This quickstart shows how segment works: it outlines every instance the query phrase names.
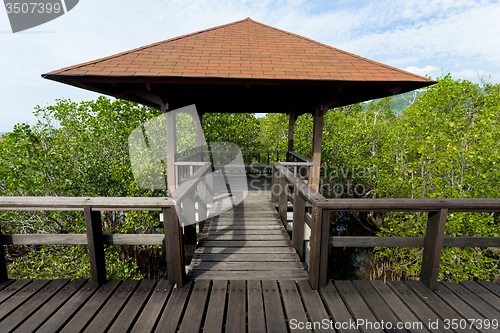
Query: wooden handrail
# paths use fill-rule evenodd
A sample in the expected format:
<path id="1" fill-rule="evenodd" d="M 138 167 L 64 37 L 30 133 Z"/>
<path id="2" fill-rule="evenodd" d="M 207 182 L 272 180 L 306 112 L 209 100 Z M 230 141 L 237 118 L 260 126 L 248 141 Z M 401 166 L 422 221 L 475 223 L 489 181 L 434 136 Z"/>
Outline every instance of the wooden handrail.
<path id="1" fill-rule="evenodd" d="M 293 224 L 292 243 L 300 256 L 303 252 L 303 224 L 308 224 L 312 230 L 309 278 L 314 289 L 327 284 L 328 247 L 330 243 L 334 247 L 423 247 L 424 251 L 420 278 L 422 282 L 432 289 L 436 288 L 442 247 L 500 247 L 500 237 L 444 237 L 444 231 L 448 212 L 500 212 L 500 199 L 327 199 L 313 189 L 279 162 L 273 163 L 272 202 L 278 204 L 282 221 L 286 224 L 286 206 L 289 201 L 293 203 Z M 330 222 L 330 215 L 331 211 L 370 211 L 429 212 L 426 233 L 426 237 L 369 237 L 329 236 Z M 304 213 L 306 201 L 312 202 L 312 217 Z M 291 191 L 293 196 L 287 193 Z"/>
<path id="2" fill-rule="evenodd" d="M 21 211 L 58 211 L 62 210 L 69 211 L 84 211 L 86 230 L 86 234 L 4 234 L 0 233 L 0 283 L 7 279 L 7 270 L 3 245 L 87 245 L 89 249 L 89 258 L 91 269 L 91 279 L 94 286 L 101 286 L 106 281 L 106 272 L 103 245 L 164 245 L 166 254 L 168 275 L 169 282 L 173 284 L 182 285 L 185 279 L 185 271 L 182 255 L 182 245 L 179 222 L 175 202 L 172 198 L 104 197 L 0 197 L 0 210 Z M 109 210 L 116 211 L 162 211 L 164 216 L 164 234 L 102 234 L 101 212 Z"/>

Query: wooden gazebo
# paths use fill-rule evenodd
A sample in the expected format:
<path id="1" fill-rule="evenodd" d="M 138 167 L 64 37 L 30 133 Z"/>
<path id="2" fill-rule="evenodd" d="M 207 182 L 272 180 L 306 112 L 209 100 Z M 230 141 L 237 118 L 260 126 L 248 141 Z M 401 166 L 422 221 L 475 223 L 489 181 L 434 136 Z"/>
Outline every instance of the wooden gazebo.
<path id="1" fill-rule="evenodd" d="M 309 183 L 317 189 L 319 185 L 319 171 L 321 155 L 323 115 L 331 108 L 406 92 L 433 84 L 435 81 L 357 56 L 301 36 L 268 26 L 247 18 L 243 20 L 163 41 L 100 59 L 43 74 L 44 78 L 54 80 L 81 88 L 159 108 L 166 112 L 188 105 L 195 104 L 200 115 L 209 112 L 241 112 L 286 113 L 290 115 L 288 151 L 293 151 L 293 129 L 295 120 L 300 114 L 311 113 L 314 117 L 314 127 L 312 161 Z M 173 183 L 169 177 L 169 184 Z"/>

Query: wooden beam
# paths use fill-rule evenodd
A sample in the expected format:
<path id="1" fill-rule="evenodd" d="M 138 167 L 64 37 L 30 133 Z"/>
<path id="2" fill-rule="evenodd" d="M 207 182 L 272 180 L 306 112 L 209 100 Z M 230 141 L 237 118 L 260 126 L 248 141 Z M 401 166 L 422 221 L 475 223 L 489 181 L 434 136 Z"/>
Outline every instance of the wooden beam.
<path id="1" fill-rule="evenodd" d="M 448 210 L 446 209 L 439 210 L 441 211 L 429 213 L 426 231 L 426 235 L 424 241 L 424 249 L 420 279 L 428 288 L 432 290 L 436 289 L 441 256 L 441 252 L 443 245 L 444 234 L 446 221 Z"/>
<path id="2" fill-rule="evenodd" d="M 323 209 L 312 206 L 313 222 L 313 226 L 312 230 L 310 258 L 309 277 L 309 281 L 311 285 L 312 289 L 317 290 L 319 286 L 320 265 L 321 245 L 322 223 Z"/>
<path id="3" fill-rule="evenodd" d="M 319 192 L 320 179 L 321 157 L 322 138 L 323 122 L 322 110 L 317 108 L 314 115 L 313 135 L 312 156 L 312 161 L 313 165 L 310 169 L 309 182 L 312 188 Z"/>
<path id="4" fill-rule="evenodd" d="M 328 267 L 329 247 L 330 225 L 330 217 L 331 211 L 327 210 L 323 210 L 322 215 L 321 228 L 322 226 L 321 235 L 320 256 L 319 279 L 319 287 L 326 286 L 328 281 L 327 272 L 328 274 Z"/>
<path id="5" fill-rule="evenodd" d="M 285 178 L 281 172 L 280 174 L 278 186 L 277 185 L 275 190 L 279 189 L 278 202 L 278 213 L 280 218 L 282 222 L 286 229 L 287 221 L 287 211 L 288 201 L 287 188 L 288 184 Z"/>
<path id="6" fill-rule="evenodd" d="M 93 286 L 96 287 L 103 285 L 106 281 L 106 275 L 105 258 L 103 242 L 101 218 L 101 212 L 97 211 L 93 211 L 90 207 L 86 207 L 84 210 L 89 257 L 91 272 L 91 278 Z"/>
<path id="7" fill-rule="evenodd" d="M 0 228 L 0 283 L 4 282 L 8 280 L 7 267 L 4 248 L 4 243 L 2 240 L 2 233 Z"/>

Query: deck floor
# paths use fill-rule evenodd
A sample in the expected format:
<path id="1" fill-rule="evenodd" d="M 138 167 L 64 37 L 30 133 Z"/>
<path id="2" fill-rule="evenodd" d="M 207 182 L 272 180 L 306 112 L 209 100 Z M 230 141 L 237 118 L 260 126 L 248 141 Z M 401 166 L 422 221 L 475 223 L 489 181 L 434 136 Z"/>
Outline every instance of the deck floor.
<path id="1" fill-rule="evenodd" d="M 249 191 L 245 200 L 232 209 L 212 219 L 205 229 L 188 270 L 188 277 L 192 279 L 221 279 L 244 280 L 250 278 L 258 280 L 273 279 L 292 280 L 307 279 L 307 274 L 296 252 L 291 245 L 289 236 L 279 218 L 275 208 L 270 201 L 270 186 L 270 180 L 262 177 L 253 182 L 249 181 Z M 266 188 L 265 181 L 269 182 Z M 255 184 L 256 188 L 251 188 Z"/>
<path id="2" fill-rule="evenodd" d="M 96 290 L 85 280 L 12 280 L 0 285 L 0 332 L 213 332 L 312 332 L 307 326 L 316 327 L 315 332 L 335 332 L 325 326 L 340 328 L 336 332 L 454 332 L 446 328 L 446 320 L 467 323 L 465 330 L 458 328 L 455 332 L 498 332 L 499 329 L 485 329 L 486 318 L 495 325 L 500 318 L 500 285 L 490 282 L 441 283 L 435 292 L 430 291 L 422 283 L 415 281 L 405 283 L 399 282 L 365 281 L 336 281 L 317 291 L 312 290 L 307 280 L 198 280 L 190 282 L 182 288 L 174 288 L 165 280 L 112 280 Z M 396 329 L 399 322 L 412 329 Z M 375 329 L 383 323 L 386 329 Z M 470 328 L 472 318 L 476 320 Z"/>

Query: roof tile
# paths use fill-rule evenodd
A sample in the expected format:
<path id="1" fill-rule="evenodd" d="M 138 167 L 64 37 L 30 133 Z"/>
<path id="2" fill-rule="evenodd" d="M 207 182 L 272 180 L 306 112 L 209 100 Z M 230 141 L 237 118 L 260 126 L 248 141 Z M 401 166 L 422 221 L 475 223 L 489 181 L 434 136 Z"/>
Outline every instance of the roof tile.
<path id="1" fill-rule="evenodd" d="M 259 23 L 248 18 L 244 20 L 163 41 L 112 56 L 65 68 L 48 73 L 54 75 L 142 76 L 214 77 L 227 78 L 306 80 L 325 80 L 358 81 L 362 80 L 379 81 L 410 81 L 427 82 L 429 79 L 382 64 L 361 57 L 297 35 Z"/>

